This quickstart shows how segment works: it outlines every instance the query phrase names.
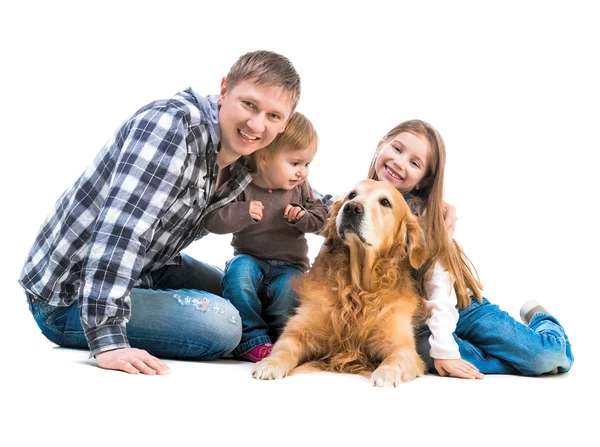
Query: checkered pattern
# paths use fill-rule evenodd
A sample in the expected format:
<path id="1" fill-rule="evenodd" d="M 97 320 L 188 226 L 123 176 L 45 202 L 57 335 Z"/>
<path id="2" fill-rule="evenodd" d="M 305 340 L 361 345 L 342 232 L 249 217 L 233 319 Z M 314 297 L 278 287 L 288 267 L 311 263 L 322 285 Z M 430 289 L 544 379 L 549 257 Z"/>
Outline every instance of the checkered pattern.
<path id="1" fill-rule="evenodd" d="M 82 322 L 92 355 L 105 350 L 128 346 L 125 327 L 130 315 L 130 289 L 136 285 L 142 285 L 150 272 L 168 263 L 176 262 L 178 253 L 193 241 L 205 235 L 201 220 L 206 213 L 233 200 L 252 181 L 243 158 L 231 166 L 231 179 L 215 194 L 214 190 L 217 177 L 216 150 L 220 141 L 216 96 L 203 97 L 188 89 L 167 100 L 156 101 L 142 108 L 122 125 L 75 184 L 62 195 L 42 226 L 28 257 L 19 281 L 23 287 L 52 305 L 67 306 L 79 299 Z"/>

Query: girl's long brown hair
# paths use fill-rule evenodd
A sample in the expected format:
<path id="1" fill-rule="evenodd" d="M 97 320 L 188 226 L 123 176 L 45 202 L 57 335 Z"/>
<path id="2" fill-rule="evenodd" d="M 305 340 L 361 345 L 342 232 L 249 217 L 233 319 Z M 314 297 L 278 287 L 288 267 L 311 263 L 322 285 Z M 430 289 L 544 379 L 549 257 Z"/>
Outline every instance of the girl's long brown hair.
<path id="1" fill-rule="evenodd" d="M 375 170 L 375 163 L 381 148 L 402 132 L 407 132 L 425 138 L 429 144 L 430 150 L 426 175 L 419 184 L 419 188 L 412 191 L 414 205 L 420 210 L 419 214 L 424 231 L 426 247 L 429 253 L 428 259 L 418 271 L 421 284 L 425 273 L 430 270 L 438 260 L 455 278 L 455 288 L 459 308 L 463 308 L 471 303 L 471 294 L 481 301 L 482 297 L 482 287 L 476 270 L 473 264 L 455 240 L 449 241 L 444 222 L 444 207 L 443 192 L 444 174 L 446 153 L 445 144 L 441 136 L 433 126 L 421 120 L 410 120 L 401 123 L 389 131 L 380 142 L 369 169 L 368 178 L 378 180 Z"/>

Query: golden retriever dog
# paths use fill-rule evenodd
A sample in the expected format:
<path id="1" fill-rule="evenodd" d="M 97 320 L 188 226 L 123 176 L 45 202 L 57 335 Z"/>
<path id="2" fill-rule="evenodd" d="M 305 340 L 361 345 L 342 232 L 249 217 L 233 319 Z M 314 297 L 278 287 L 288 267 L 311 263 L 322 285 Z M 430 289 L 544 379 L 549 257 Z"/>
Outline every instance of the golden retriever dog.
<path id="1" fill-rule="evenodd" d="M 416 350 L 413 329 L 416 318 L 423 313 L 423 302 L 416 290 L 410 268 L 419 268 L 424 261 L 425 251 L 421 241 L 421 232 L 417 218 L 413 216 L 402 195 L 390 183 L 371 180 L 360 181 L 342 200 L 332 204 L 329 218 L 322 233 L 326 240 L 309 272 L 298 279 L 294 286 L 298 295 L 299 305 L 295 315 L 291 317 L 269 356 L 255 365 L 252 374 L 254 378 L 267 380 L 283 378 L 300 365 L 309 362 L 302 370 L 322 370 L 369 375 L 373 386 L 382 387 L 396 386 L 424 374 L 424 364 Z"/>

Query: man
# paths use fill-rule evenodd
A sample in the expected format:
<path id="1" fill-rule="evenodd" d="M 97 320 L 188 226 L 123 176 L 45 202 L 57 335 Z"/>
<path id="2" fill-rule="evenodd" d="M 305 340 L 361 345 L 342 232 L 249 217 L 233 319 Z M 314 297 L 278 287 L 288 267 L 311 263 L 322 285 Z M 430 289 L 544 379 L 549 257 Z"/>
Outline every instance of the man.
<path id="1" fill-rule="evenodd" d="M 61 196 L 40 230 L 23 269 L 19 282 L 25 288 L 30 308 L 38 325 L 46 337 L 59 346 L 88 348 L 101 368 L 121 370 L 134 374 L 167 374 L 169 369 L 158 357 L 210 359 L 226 354 L 236 347 L 241 337 L 239 315 L 229 302 L 219 297 L 221 271 L 180 253 L 189 244 L 207 233 L 202 224 L 204 215 L 234 199 L 250 182 L 245 156 L 267 145 L 284 129 L 298 102 L 300 94 L 300 79 L 289 59 L 269 51 L 257 51 L 241 56 L 222 81 L 219 95 L 203 97 L 189 88 L 168 100 L 156 101 L 142 108 L 121 126 L 81 177 Z"/>

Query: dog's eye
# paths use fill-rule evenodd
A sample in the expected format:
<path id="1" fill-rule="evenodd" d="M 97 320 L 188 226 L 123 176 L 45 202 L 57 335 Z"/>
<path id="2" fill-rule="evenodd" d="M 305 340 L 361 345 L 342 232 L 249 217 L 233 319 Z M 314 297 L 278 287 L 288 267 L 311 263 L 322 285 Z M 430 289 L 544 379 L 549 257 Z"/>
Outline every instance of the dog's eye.
<path id="1" fill-rule="evenodd" d="M 356 197 L 356 193 L 355 192 L 351 192 L 350 194 L 349 192 L 348 199 L 351 200 Z"/>
<path id="2" fill-rule="evenodd" d="M 385 207 L 391 207 L 391 204 L 388 199 L 383 198 L 383 199 L 380 200 L 380 204 Z"/>

